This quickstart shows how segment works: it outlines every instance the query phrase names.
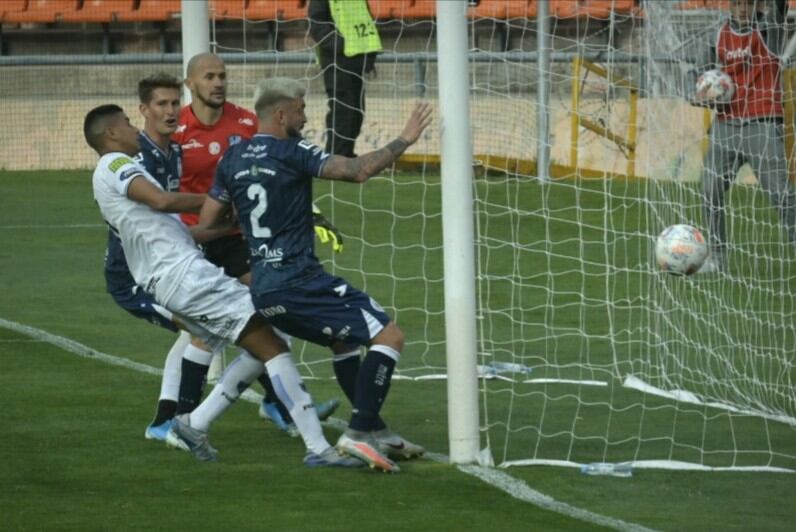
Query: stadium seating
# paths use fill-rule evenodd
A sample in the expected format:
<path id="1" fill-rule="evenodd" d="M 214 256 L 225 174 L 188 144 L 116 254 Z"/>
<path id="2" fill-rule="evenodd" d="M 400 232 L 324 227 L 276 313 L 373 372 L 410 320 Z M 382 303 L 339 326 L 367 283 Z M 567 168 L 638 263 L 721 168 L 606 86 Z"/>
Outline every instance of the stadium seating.
<path id="1" fill-rule="evenodd" d="M 78 10 L 80 4 L 79 0 L 29 0 L 25 10 L 6 12 L 3 16 L 3 22 L 16 23 L 53 23 L 61 19 L 65 13 L 74 12 Z"/>
<path id="2" fill-rule="evenodd" d="M 0 4 L 0 22 L 5 22 L 5 14 L 22 11 L 27 7 L 27 0 L 9 0 Z"/>
<path id="3" fill-rule="evenodd" d="M 436 0 L 412 0 L 412 4 L 404 13 L 404 18 L 417 19 L 430 19 L 436 17 Z"/>
<path id="4" fill-rule="evenodd" d="M 249 0 L 246 12 L 246 18 L 250 20 L 276 20 L 281 21 L 302 20 L 307 18 L 307 7 L 306 0 Z"/>
<path id="5" fill-rule="evenodd" d="M 371 12 L 376 20 L 410 19 L 430 19 L 436 17 L 436 0 L 368 0 Z"/>
<path id="6" fill-rule="evenodd" d="M 369 0 L 369 5 L 371 13 L 376 20 L 389 20 L 402 18 L 404 12 L 406 8 L 411 7 L 411 0 Z"/>
<path id="7" fill-rule="evenodd" d="M 136 4 L 135 0 L 85 0 L 78 10 L 63 13 L 61 20 L 64 22 L 107 23 L 115 21 L 118 13 L 129 13 L 133 11 Z"/>
<path id="8" fill-rule="evenodd" d="M 227 18 L 234 19 L 243 19 L 248 2 L 248 0 L 210 0 L 209 5 L 210 16 L 219 19 L 223 19 Z"/>
<path id="9" fill-rule="evenodd" d="M 684 10 L 692 10 L 703 9 L 729 11 L 729 0 L 679 0 L 677 8 Z M 796 0 L 788 0 L 788 5 L 791 12 L 796 11 Z"/>
<path id="10" fill-rule="evenodd" d="M 555 17 L 561 19 L 584 17 L 603 19 L 609 18 L 612 11 L 621 14 L 628 14 L 632 12 L 635 6 L 634 0 L 550 0 L 550 14 Z"/>
<path id="11" fill-rule="evenodd" d="M 176 16 L 182 6 L 180 0 L 0 0 L 0 21 L 7 23 L 52 23 L 60 21 L 93 23 L 122 22 L 166 22 Z M 217 19 L 239 19 L 285 21 L 305 19 L 307 14 L 307 0 L 210 0 L 211 11 Z M 560 19 L 586 17 L 606 19 L 612 12 L 620 14 L 632 14 L 639 9 L 638 0 L 549 0 L 549 14 Z M 372 14 L 378 20 L 405 19 L 409 20 L 432 19 L 436 17 L 436 0 L 368 0 Z M 490 18 L 497 19 L 536 18 L 539 0 L 481 0 L 478 5 L 467 8 L 469 18 Z M 729 0 L 676 0 L 678 9 L 689 10 L 729 10 Z M 789 0 L 790 9 L 796 12 L 796 0 Z"/>
<path id="12" fill-rule="evenodd" d="M 165 22 L 181 11 L 181 4 L 180 0 L 141 0 L 137 9 L 124 12 L 117 13 L 116 20 L 122 22 Z"/>

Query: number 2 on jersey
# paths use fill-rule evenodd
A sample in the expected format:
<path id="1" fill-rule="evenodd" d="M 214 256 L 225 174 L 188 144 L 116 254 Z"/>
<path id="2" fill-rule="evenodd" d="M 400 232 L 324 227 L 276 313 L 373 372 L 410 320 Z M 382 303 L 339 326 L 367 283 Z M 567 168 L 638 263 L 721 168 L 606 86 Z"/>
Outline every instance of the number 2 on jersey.
<path id="1" fill-rule="evenodd" d="M 251 184 L 247 190 L 247 195 L 249 199 L 256 200 L 257 204 L 252 210 L 250 216 L 251 227 L 253 236 L 259 238 L 270 238 L 272 235 L 270 228 L 261 226 L 259 219 L 263 216 L 267 209 L 267 193 L 264 187 L 259 184 Z"/>

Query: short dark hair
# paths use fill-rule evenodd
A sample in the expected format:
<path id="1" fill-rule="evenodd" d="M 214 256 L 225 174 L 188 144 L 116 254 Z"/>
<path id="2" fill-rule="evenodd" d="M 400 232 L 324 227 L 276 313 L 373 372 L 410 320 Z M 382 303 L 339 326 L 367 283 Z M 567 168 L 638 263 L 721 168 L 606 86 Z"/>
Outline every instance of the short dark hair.
<path id="1" fill-rule="evenodd" d="M 138 84 L 138 93 L 140 102 L 146 104 L 151 101 L 154 90 L 158 88 L 168 88 L 180 90 L 181 88 L 181 83 L 176 77 L 164 72 L 159 72 L 140 80 Z"/>
<path id="2" fill-rule="evenodd" d="M 87 113 L 84 120 L 83 130 L 85 139 L 89 146 L 99 153 L 103 145 L 102 140 L 110 118 L 114 117 L 120 113 L 124 113 L 123 109 L 119 106 L 115 104 L 106 104 L 94 108 Z"/>

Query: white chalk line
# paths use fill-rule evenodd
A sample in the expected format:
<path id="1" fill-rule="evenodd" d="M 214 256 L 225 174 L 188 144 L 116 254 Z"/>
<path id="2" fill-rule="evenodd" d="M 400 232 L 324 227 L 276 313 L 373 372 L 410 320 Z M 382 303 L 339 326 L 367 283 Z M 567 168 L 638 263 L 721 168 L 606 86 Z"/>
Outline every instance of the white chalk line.
<path id="1" fill-rule="evenodd" d="M 530 503 L 538 507 L 579 520 L 623 531 L 639 532 L 653 530 L 643 526 L 594 513 L 556 500 L 530 487 L 524 482 L 498 470 L 482 466 L 470 465 L 457 465 L 461 472 L 475 477 L 519 500 Z M 28 336 L 38 341 L 45 342 L 82 357 L 101 361 L 108 364 L 125 368 L 156 376 L 162 375 L 162 370 L 152 366 L 102 352 L 70 339 L 29 326 L 0 318 L 0 327 Z M 262 400 L 262 396 L 248 389 L 240 398 L 258 404 Z M 448 464 L 450 460 L 446 455 L 428 452 L 425 456 L 437 462 Z M 332 418 L 326 423 L 332 427 L 342 431 L 347 424 L 341 419 Z"/>
<path id="2" fill-rule="evenodd" d="M 43 229 L 51 230 L 52 229 L 83 229 L 88 228 L 92 229 L 99 228 L 107 228 L 107 224 L 100 224 L 95 223 L 91 224 L 33 224 L 11 225 L 0 225 L 0 230 L 20 230 Z"/>

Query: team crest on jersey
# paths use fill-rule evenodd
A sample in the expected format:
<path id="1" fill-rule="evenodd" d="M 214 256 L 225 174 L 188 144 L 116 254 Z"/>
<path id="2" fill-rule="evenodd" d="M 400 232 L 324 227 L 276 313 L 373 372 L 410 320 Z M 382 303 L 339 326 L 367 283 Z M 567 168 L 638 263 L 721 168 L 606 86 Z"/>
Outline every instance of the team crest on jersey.
<path id="1" fill-rule="evenodd" d="M 126 156 L 122 156 L 116 158 L 109 163 L 108 167 L 112 172 L 116 172 L 123 166 L 127 164 L 133 164 L 134 162 L 132 159 Z"/>
<path id="2" fill-rule="evenodd" d="M 216 155 L 220 153 L 221 151 L 221 147 L 219 143 L 217 142 L 211 142 L 208 147 L 208 150 L 211 155 Z"/>
<path id="3" fill-rule="evenodd" d="M 233 146 L 241 142 L 242 138 L 240 135 L 231 135 L 228 139 L 229 146 Z"/>

